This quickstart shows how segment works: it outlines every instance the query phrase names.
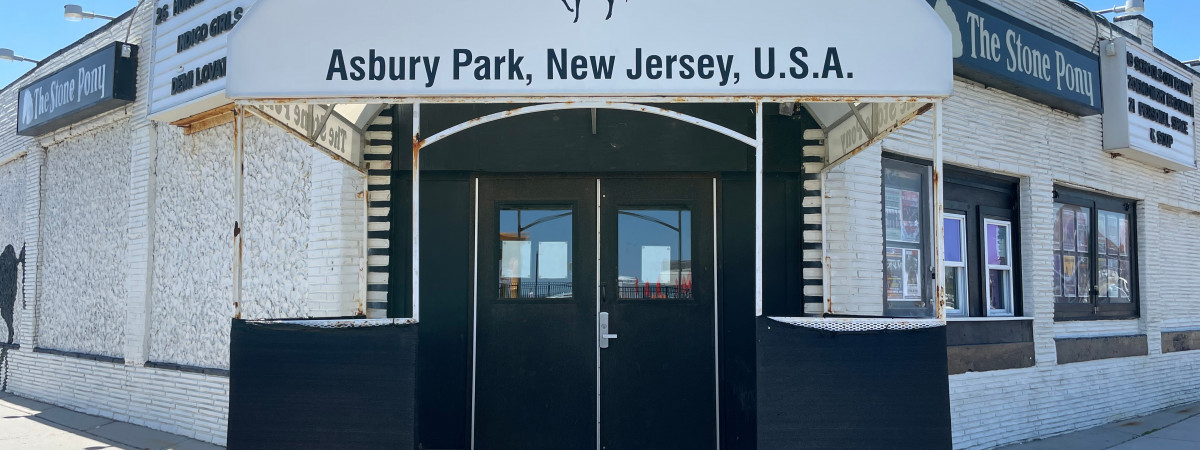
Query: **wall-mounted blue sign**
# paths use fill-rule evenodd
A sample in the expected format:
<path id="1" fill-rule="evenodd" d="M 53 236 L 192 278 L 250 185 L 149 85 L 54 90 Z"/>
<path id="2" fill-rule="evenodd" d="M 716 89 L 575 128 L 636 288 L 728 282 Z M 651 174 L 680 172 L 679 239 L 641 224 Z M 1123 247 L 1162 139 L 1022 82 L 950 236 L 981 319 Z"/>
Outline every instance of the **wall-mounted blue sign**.
<path id="1" fill-rule="evenodd" d="M 132 102 L 136 95 L 137 46 L 120 42 L 116 42 L 20 89 L 18 96 L 17 134 L 25 136 L 36 136 L 70 124 L 82 119 Z"/>
<path id="2" fill-rule="evenodd" d="M 974 0 L 927 0 L 950 28 L 954 43 L 954 68 L 956 74 L 1071 113 L 1083 116 L 1099 114 L 1103 112 L 1099 60 L 1094 53 L 1036 27 Z"/>

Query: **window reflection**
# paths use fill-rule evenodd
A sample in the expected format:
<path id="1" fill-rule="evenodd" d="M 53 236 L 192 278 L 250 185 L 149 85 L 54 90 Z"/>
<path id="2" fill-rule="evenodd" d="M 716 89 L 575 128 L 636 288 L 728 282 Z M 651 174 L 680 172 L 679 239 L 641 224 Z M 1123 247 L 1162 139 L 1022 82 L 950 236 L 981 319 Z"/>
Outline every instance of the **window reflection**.
<path id="1" fill-rule="evenodd" d="M 623 209 L 618 212 L 618 289 L 620 299 L 692 299 L 691 223 L 691 212 L 684 209 Z"/>
<path id="2" fill-rule="evenodd" d="M 563 298 L 572 298 L 572 212 L 566 209 L 556 208 L 539 209 L 531 208 L 511 208 L 500 210 L 499 231 L 500 248 L 498 265 L 499 269 L 499 289 L 498 298 L 504 299 Z"/>

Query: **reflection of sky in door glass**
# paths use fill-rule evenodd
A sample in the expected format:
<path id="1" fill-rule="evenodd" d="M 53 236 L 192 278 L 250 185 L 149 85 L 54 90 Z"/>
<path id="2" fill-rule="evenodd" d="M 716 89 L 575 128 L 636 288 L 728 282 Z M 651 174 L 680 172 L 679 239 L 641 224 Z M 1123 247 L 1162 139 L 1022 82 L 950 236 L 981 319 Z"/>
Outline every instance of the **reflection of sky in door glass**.
<path id="1" fill-rule="evenodd" d="M 573 253 L 571 211 L 563 209 L 502 209 L 499 218 L 499 236 L 500 244 L 498 265 L 499 275 L 499 298 L 572 298 L 572 284 L 571 257 Z"/>
<path id="2" fill-rule="evenodd" d="M 691 298 L 692 275 L 691 268 L 691 216 L 688 210 L 639 210 L 625 209 L 618 212 L 618 282 L 621 298 L 633 299 L 648 298 L 663 298 L 684 299 Z"/>

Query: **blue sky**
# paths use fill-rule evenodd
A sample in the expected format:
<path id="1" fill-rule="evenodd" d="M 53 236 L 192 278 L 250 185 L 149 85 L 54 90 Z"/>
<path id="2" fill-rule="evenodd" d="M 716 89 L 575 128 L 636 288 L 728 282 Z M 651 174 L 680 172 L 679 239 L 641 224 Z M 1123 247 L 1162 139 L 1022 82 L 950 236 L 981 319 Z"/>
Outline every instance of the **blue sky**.
<path id="1" fill-rule="evenodd" d="M 11 48 L 19 55 L 34 59 L 40 59 L 73 42 L 104 24 L 104 20 L 98 19 L 70 22 L 63 19 L 63 4 L 72 0 L 0 0 L 0 47 Z M 1155 45 L 1181 60 L 1200 58 L 1200 30 L 1195 26 L 1200 16 L 1200 0 L 1147 0 L 1146 16 L 1155 22 Z M 88 11 L 113 16 L 121 14 L 136 5 L 137 0 L 76 0 Z M 5 86 L 35 66 L 29 63 L 0 61 L 0 87 Z M 1085 4 L 1094 10 L 1105 9 L 1118 4 L 1123 4 L 1123 0 L 1083 0 Z M 159 2 L 146 0 L 148 7 Z"/>

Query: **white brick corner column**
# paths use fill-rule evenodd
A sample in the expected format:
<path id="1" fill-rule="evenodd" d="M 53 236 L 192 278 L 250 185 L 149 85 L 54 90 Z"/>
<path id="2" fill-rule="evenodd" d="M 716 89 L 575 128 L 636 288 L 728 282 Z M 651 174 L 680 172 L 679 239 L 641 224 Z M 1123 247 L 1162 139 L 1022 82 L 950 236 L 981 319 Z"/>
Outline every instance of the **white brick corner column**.
<path id="1" fill-rule="evenodd" d="M 146 120 L 144 114 L 139 114 L 133 119 L 134 133 L 131 151 L 129 208 L 126 234 L 128 251 L 126 273 L 127 311 L 126 315 L 124 359 L 127 365 L 141 366 L 146 363 L 149 353 L 152 306 L 153 272 L 153 247 L 155 223 L 156 184 L 157 132 L 155 125 Z"/>
<path id="2" fill-rule="evenodd" d="M 1147 337 L 1148 355 L 1162 355 L 1162 327 L 1164 320 L 1170 319 L 1163 314 L 1167 301 L 1164 295 L 1164 287 L 1181 281 L 1165 274 L 1165 266 L 1173 261 L 1153 257 L 1149 255 L 1165 255 L 1163 236 L 1177 230 L 1169 230 L 1163 227 L 1160 204 L 1155 202 L 1141 201 L 1136 203 L 1136 235 L 1138 266 L 1135 273 L 1139 274 L 1138 293 L 1140 313 L 1139 328 Z"/>
<path id="3" fill-rule="evenodd" d="M 25 259 L 22 278 L 23 282 L 21 312 L 18 338 L 23 352 L 32 352 L 37 344 L 37 305 L 40 292 L 40 279 L 39 274 L 41 246 L 41 195 L 45 154 L 45 149 L 38 146 L 30 146 L 27 150 L 25 161 L 26 177 L 24 241 Z"/>
<path id="4" fill-rule="evenodd" d="M 127 304 L 124 344 L 124 358 L 127 365 L 142 366 L 147 362 L 150 346 L 153 288 L 153 249 L 156 211 L 157 127 L 148 117 L 150 90 L 149 82 L 153 50 L 154 34 L 150 18 L 153 12 L 153 5 L 142 5 L 138 2 L 131 26 L 125 33 L 133 35 L 140 47 L 136 89 L 139 100 L 132 105 L 130 124 L 131 129 L 128 222 L 126 231 L 127 247 L 127 262 L 125 276 Z"/>
<path id="5" fill-rule="evenodd" d="M 1030 177 L 1022 179 L 1020 186 L 1020 218 L 1023 236 L 1045 236 L 1043 239 L 1021 239 L 1023 260 L 1022 273 L 1024 291 L 1022 296 L 1025 315 L 1034 317 L 1033 326 L 1036 365 L 1041 368 L 1057 365 L 1057 352 L 1055 344 L 1054 311 L 1053 293 L 1050 289 L 1053 285 L 1052 244 L 1054 232 L 1054 201 L 1053 197 L 1054 183 L 1049 171 L 1034 171 Z M 1051 301 L 1036 301 L 1039 299 L 1051 299 Z"/>
<path id="6" fill-rule="evenodd" d="M 802 270 L 804 311 L 805 315 L 821 315 L 824 311 L 825 288 L 824 283 L 824 259 L 822 209 L 824 193 L 820 175 L 825 165 L 826 149 L 825 145 L 805 145 L 802 149 L 803 162 L 802 185 Z M 821 129 L 805 130 L 804 137 L 806 141 L 823 141 L 826 137 Z"/>
<path id="7" fill-rule="evenodd" d="M 390 270 L 392 190 L 392 152 L 396 106 L 388 105 L 370 123 L 367 129 L 368 145 L 364 153 L 364 161 L 368 169 L 367 226 L 367 246 L 366 315 L 370 318 L 378 318 L 387 317 L 390 281 Z"/>

